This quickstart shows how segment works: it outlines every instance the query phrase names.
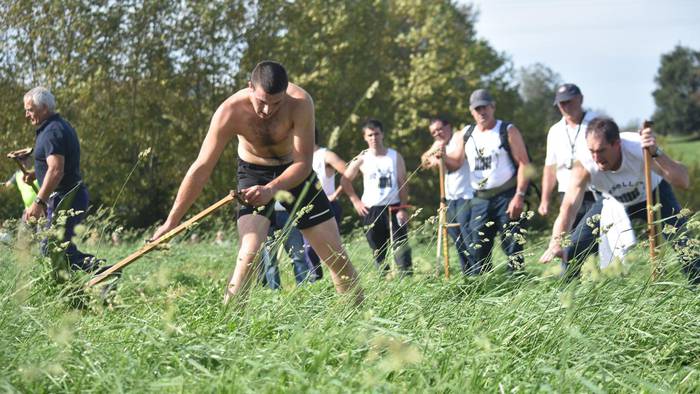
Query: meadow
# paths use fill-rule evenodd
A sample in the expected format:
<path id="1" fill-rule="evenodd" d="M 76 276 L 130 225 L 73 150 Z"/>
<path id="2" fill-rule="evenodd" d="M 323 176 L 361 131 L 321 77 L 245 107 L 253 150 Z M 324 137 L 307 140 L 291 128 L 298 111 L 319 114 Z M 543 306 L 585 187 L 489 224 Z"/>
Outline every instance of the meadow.
<path id="1" fill-rule="evenodd" d="M 367 299 L 359 309 L 334 292 L 326 271 L 323 280 L 295 288 L 288 258 L 280 260 L 283 288 L 280 292 L 255 286 L 245 310 L 224 307 L 221 303 L 225 281 L 232 270 L 236 248 L 234 238 L 217 245 L 208 234 L 196 244 L 181 236 L 169 249 L 155 252 L 127 268 L 112 302 L 105 306 L 96 297 L 79 309 L 66 295 L 65 286 L 53 285 L 46 262 L 41 262 L 32 248 L 13 242 L 0 245 L 0 391 L 13 392 L 427 392 L 700 392 L 700 292 L 688 285 L 669 250 L 662 257 L 665 273 L 655 282 L 650 281 L 648 256 L 642 242 L 625 264 L 599 272 L 590 261 L 582 280 L 562 284 L 555 268 L 535 262 L 547 242 L 544 236 L 533 234 L 527 246 L 527 273 L 515 276 L 505 273 L 503 255 L 495 254 L 495 271 L 479 277 L 461 277 L 453 251 L 450 280 L 435 275 L 435 235 L 428 221 L 412 230 L 411 237 L 416 274 L 409 278 L 380 278 L 371 261 L 371 254 L 360 230 L 346 236 L 347 248 L 360 272 Z M 115 262 L 140 246 L 143 234 L 137 234 L 118 246 L 101 242 L 83 247 Z"/>

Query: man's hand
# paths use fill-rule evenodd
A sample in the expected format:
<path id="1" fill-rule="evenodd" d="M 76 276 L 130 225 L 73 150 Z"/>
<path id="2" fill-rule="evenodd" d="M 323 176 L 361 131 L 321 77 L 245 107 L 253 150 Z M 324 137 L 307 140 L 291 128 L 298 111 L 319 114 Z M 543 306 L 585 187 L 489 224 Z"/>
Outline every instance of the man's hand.
<path id="1" fill-rule="evenodd" d="M 23 221 L 29 221 L 31 218 L 38 219 L 46 216 L 46 207 L 35 202 L 25 209 L 23 216 Z"/>
<path id="2" fill-rule="evenodd" d="M 254 206 L 261 206 L 266 205 L 274 198 L 275 191 L 272 187 L 265 185 L 258 185 L 243 189 L 239 192 L 241 197 L 247 204 Z"/>
<path id="3" fill-rule="evenodd" d="M 369 213 L 368 209 L 367 208 L 361 200 L 357 198 L 356 198 L 352 200 L 352 202 L 353 206 L 359 216 L 364 217 Z"/>
<path id="4" fill-rule="evenodd" d="M 650 154 L 655 155 L 658 148 L 655 137 L 652 131 L 651 127 L 646 127 L 640 131 L 641 139 L 641 144 L 642 148 L 648 148 Z"/>
<path id="5" fill-rule="evenodd" d="M 515 220 L 519 218 L 523 210 L 524 206 L 524 197 L 518 194 L 516 194 L 511 200 L 509 204 L 506 212 L 508 215 L 510 220 Z"/>
<path id="6" fill-rule="evenodd" d="M 25 173 L 23 177 L 23 181 L 28 184 L 29 184 L 33 183 L 36 178 L 35 172 L 33 171 L 29 171 Z"/>
<path id="7" fill-rule="evenodd" d="M 542 199 L 538 208 L 538 213 L 542 216 L 547 216 L 549 212 L 549 201 Z"/>
<path id="8" fill-rule="evenodd" d="M 177 227 L 178 223 L 171 223 L 167 221 L 164 224 L 159 227 L 153 235 L 147 242 L 151 242 L 155 241 L 168 232 L 174 228 Z"/>
<path id="9" fill-rule="evenodd" d="M 397 220 L 400 226 L 401 226 L 405 225 L 408 221 L 409 217 L 408 213 L 406 209 L 399 209 L 396 214 Z"/>
<path id="10" fill-rule="evenodd" d="M 558 240 L 552 240 L 548 248 L 539 259 L 539 263 L 548 263 L 552 261 L 556 257 L 563 258 L 563 250 Z"/>

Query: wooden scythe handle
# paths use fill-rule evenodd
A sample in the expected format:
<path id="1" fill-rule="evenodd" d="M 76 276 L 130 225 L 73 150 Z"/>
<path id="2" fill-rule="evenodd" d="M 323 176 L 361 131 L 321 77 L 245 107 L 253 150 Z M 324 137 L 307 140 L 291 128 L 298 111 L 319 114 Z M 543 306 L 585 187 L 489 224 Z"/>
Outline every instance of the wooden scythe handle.
<path id="1" fill-rule="evenodd" d="M 235 191 L 231 191 L 228 195 L 183 223 L 174 228 L 156 240 L 149 242 L 141 248 L 103 272 L 93 278 L 87 283 L 86 287 L 91 287 L 101 282 L 115 272 L 120 270 L 154 249 L 159 245 L 169 240 L 196 222 L 202 219 L 222 207 L 237 199 L 237 195 Z"/>
<path id="2" fill-rule="evenodd" d="M 652 205 L 653 205 L 653 198 L 651 170 L 652 159 L 651 154 L 648 148 L 643 148 L 645 186 L 647 222 L 647 229 L 650 248 L 650 253 L 652 272 L 652 280 L 656 279 L 658 275 L 658 263 L 656 257 L 656 235 L 655 216 Z M 643 129 L 645 129 L 653 126 L 653 122 L 649 121 L 644 121 L 643 125 Z"/>

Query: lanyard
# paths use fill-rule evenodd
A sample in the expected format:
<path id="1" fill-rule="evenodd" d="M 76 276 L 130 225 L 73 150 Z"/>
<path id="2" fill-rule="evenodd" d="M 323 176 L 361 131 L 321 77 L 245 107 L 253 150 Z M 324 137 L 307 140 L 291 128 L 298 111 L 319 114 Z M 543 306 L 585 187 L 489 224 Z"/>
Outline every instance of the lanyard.
<path id="1" fill-rule="evenodd" d="M 571 160 L 573 160 L 575 152 L 575 146 L 581 127 L 586 115 L 586 112 L 584 111 L 580 122 L 579 123 L 573 142 L 572 141 L 569 135 L 568 128 L 568 124 L 567 126 L 565 121 L 566 132 L 566 135 L 570 145 L 571 153 Z"/>

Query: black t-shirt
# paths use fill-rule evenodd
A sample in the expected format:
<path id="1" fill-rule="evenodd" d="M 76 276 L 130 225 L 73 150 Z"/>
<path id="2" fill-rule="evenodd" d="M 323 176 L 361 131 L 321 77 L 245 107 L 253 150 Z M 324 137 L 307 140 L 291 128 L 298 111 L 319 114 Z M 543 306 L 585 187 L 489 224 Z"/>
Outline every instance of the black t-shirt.
<path id="1" fill-rule="evenodd" d="M 64 157 L 64 173 L 63 177 L 55 191 L 58 192 L 66 192 L 73 188 L 81 179 L 80 166 L 80 149 L 78 137 L 73 127 L 58 114 L 54 114 L 42 123 L 36 131 L 36 138 L 34 152 L 36 178 L 41 186 L 48 170 L 47 157 L 51 155 L 60 155 Z"/>

